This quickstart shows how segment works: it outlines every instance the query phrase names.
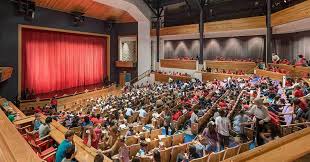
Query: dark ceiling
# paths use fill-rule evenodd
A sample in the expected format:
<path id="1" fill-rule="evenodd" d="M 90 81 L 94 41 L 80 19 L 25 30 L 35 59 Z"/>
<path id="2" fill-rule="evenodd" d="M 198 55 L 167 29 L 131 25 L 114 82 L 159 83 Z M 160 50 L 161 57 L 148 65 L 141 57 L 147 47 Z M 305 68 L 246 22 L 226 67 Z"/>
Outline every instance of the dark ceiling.
<path id="1" fill-rule="evenodd" d="M 157 8 L 158 6 L 163 9 L 162 16 L 162 26 L 166 27 L 171 26 L 190 24 L 195 24 L 199 23 L 199 18 L 200 12 L 199 5 L 204 1 L 205 1 L 204 12 L 204 16 L 205 22 L 208 22 L 224 20 L 256 16 L 261 16 L 266 14 L 266 0 L 149 0 L 144 0 L 155 13 L 157 12 Z M 272 12 L 276 12 L 304 1 L 306 0 L 272 0 Z"/>

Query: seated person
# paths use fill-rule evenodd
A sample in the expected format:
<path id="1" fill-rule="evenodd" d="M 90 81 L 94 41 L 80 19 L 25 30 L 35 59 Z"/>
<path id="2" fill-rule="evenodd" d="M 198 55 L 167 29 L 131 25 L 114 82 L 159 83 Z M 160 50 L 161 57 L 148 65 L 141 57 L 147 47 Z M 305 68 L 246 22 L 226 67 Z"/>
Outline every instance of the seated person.
<path id="1" fill-rule="evenodd" d="M 147 143 L 145 141 L 141 141 L 140 144 L 140 150 L 137 152 L 136 156 L 143 156 L 147 155 L 148 151 L 147 150 Z"/>
<path id="2" fill-rule="evenodd" d="M 45 123 L 44 123 L 39 126 L 39 131 L 38 129 L 39 133 L 39 138 L 43 138 L 43 137 L 48 135 L 50 131 L 50 123 L 52 122 L 52 118 L 51 117 L 47 117 L 45 120 Z"/>
<path id="3" fill-rule="evenodd" d="M 36 112 L 35 116 L 35 120 L 33 122 L 34 127 L 34 131 L 38 131 L 41 124 L 40 118 L 40 114 L 37 114 Z"/>

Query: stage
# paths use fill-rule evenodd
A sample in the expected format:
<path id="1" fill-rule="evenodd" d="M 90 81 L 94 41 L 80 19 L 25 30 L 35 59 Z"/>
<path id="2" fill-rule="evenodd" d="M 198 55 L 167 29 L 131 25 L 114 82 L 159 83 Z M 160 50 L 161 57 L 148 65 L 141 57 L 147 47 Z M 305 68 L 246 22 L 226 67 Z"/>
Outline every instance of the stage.
<path id="1" fill-rule="evenodd" d="M 30 96 L 27 100 L 36 100 L 38 97 L 40 100 L 49 99 L 55 96 L 56 98 L 68 95 L 70 96 L 71 95 L 83 93 L 87 90 L 88 91 L 93 91 L 97 89 L 102 89 L 100 88 L 108 86 L 108 84 L 100 83 L 99 84 L 95 84 L 91 85 L 82 86 L 70 88 L 65 89 L 57 91 L 53 91 L 48 93 L 36 94 L 34 96 Z M 23 100 L 22 100 L 20 101 L 25 101 Z"/>

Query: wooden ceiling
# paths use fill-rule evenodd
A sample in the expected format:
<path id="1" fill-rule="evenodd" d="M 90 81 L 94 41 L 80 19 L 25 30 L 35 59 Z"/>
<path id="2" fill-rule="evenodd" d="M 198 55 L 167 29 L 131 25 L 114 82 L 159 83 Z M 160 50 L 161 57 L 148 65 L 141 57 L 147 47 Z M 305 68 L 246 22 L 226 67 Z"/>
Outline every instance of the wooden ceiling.
<path id="1" fill-rule="evenodd" d="M 99 3 L 92 0 L 33 0 L 35 1 L 37 6 L 54 10 L 70 13 L 73 11 L 78 11 L 86 14 L 84 16 L 98 19 L 103 20 L 112 20 L 120 23 L 135 22 L 137 21 L 128 13 L 128 12 Z"/>

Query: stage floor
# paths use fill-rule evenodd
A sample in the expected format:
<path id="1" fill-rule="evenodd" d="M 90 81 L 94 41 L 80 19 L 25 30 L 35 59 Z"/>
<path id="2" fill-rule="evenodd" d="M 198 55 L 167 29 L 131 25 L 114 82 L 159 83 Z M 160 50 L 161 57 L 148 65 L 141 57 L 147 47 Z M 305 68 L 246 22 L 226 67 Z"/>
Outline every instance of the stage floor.
<path id="1" fill-rule="evenodd" d="M 48 93 L 38 94 L 34 97 L 30 98 L 31 99 L 36 99 L 38 97 L 41 99 L 45 99 L 55 97 L 53 96 L 59 97 L 65 95 L 63 94 L 70 95 L 71 95 L 75 93 L 79 93 L 84 92 L 87 88 L 87 90 L 92 91 L 96 89 L 102 88 L 104 86 L 108 86 L 101 83 L 99 84 L 98 84 L 83 86 L 75 87 L 62 90 L 50 92 Z"/>

